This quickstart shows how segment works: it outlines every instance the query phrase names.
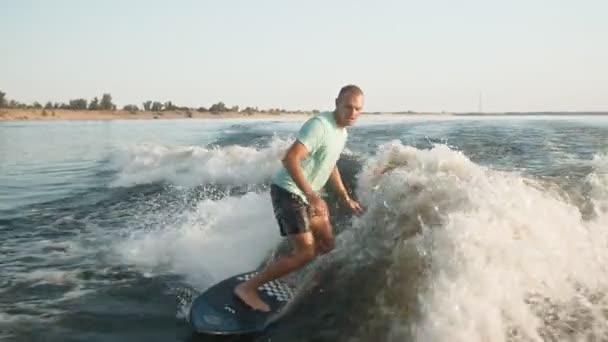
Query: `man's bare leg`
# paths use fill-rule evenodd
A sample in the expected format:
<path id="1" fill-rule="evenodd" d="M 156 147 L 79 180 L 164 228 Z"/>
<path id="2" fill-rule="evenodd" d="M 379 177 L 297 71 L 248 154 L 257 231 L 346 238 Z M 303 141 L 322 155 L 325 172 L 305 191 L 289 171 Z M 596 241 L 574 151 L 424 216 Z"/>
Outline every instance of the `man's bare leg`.
<path id="1" fill-rule="evenodd" d="M 318 255 L 327 253 L 333 249 L 335 245 L 335 240 L 333 234 L 332 227 L 328 216 L 314 216 L 309 219 L 311 230 L 313 232 L 315 239 L 316 254 Z"/>
<path id="2" fill-rule="evenodd" d="M 266 303 L 262 301 L 256 289 L 266 283 L 290 273 L 302 267 L 315 257 L 315 244 L 312 232 L 307 232 L 291 236 L 294 247 L 293 252 L 289 255 L 280 257 L 275 261 L 268 265 L 264 270 L 248 280 L 240 284 L 235 288 L 234 292 L 241 300 L 254 309 L 259 310 L 267 313 L 270 309 Z"/>

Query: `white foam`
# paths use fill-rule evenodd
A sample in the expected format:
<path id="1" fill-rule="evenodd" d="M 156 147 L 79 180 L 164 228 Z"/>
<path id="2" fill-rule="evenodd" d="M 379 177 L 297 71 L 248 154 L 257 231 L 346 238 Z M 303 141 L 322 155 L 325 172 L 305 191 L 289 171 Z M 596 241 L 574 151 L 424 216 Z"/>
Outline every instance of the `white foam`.
<path id="1" fill-rule="evenodd" d="M 546 336 L 563 340 L 568 333 L 576 340 L 588 335 L 604 336 L 608 331 L 602 311 L 608 309 L 607 300 L 592 301 L 590 294 L 603 294 L 608 288 L 608 232 L 605 228 L 605 215 L 590 221 L 584 221 L 578 208 L 562 198 L 548 186 L 514 173 L 499 172 L 476 165 L 462 154 L 441 145 L 429 150 L 419 150 L 393 142 L 382 147 L 376 156 L 366 163 L 359 178 L 359 197 L 368 211 L 356 224 L 357 229 L 377 228 L 378 217 L 383 218 L 386 223 L 381 234 L 398 236 L 411 227 L 406 225 L 417 220 L 419 232 L 396 246 L 392 253 L 394 264 L 388 271 L 392 278 L 421 282 L 417 291 L 419 316 L 398 316 L 412 302 L 396 302 L 385 304 L 395 320 L 391 340 L 413 339 L 417 341 L 542 341 Z M 402 272 L 414 252 L 427 266 L 422 277 Z M 591 177 L 596 197 L 607 199 L 605 178 Z M 410 288 L 404 284 L 387 284 L 389 291 Z M 577 321 L 588 321 L 589 327 L 580 324 L 573 329 Z"/>
<path id="2" fill-rule="evenodd" d="M 591 187 L 590 197 L 594 205 L 594 210 L 595 214 L 604 217 L 608 217 L 608 154 L 596 154 L 591 163 L 593 170 L 587 177 L 586 181 Z"/>
<path id="3" fill-rule="evenodd" d="M 139 232 L 117 246 L 117 250 L 127 263 L 135 265 L 145 272 L 166 272 L 182 275 L 195 287 L 203 287 L 234 274 L 251 270 L 257 267 L 279 242 L 280 238 L 268 193 L 255 193 L 251 192 L 241 197 L 227 197 L 217 201 L 205 200 L 199 203 L 195 211 L 185 212 L 186 218 L 185 222 L 175 226 L 161 227 L 156 230 Z"/>
<path id="4" fill-rule="evenodd" d="M 268 179 L 280 166 L 280 161 L 289 143 L 279 138 L 272 140 L 270 147 L 260 149 L 235 145 L 207 149 L 202 147 L 190 146 L 171 147 L 160 145 L 134 145 L 118 152 L 113 157 L 112 166 L 118 173 L 116 179 L 111 183 L 111 187 L 122 187 L 164 181 L 183 186 L 193 186 L 201 184 L 239 185 L 258 184 Z"/>

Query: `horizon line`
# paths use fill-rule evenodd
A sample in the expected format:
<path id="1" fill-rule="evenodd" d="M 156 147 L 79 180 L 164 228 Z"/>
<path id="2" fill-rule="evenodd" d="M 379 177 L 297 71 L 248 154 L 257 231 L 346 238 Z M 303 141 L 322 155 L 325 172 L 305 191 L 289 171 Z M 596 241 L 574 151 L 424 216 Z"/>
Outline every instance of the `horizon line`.
<path id="1" fill-rule="evenodd" d="M 391 110 L 375 110 L 363 111 L 362 114 L 378 114 L 382 113 L 395 114 L 467 114 L 471 115 L 476 114 L 527 114 L 536 113 L 540 114 L 561 113 L 608 113 L 608 109 L 596 110 L 574 109 L 576 110 L 515 110 L 473 111 L 458 111 L 444 110 L 438 111 L 399 109 L 393 109 Z M 203 108 L 209 110 L 213 105 L 223 104 L 229 109 L 236 107 L 241 111 L 247 109 L 253 109 L 258 112 L 267 111 L 292 112 L 322 112 L 331 111 L 335 109 L 321 109 L 317 108 L 309 109 L 290 109 L 286 107 L 275 106 L 276 107 L 242 106 L 238 104 L 228 104 L 221 100 L 217 100 L 208 107 L 201 105 L 194 107 L 177 105 L 171 100 L 152 100 L 148 99 L 139 104 L 131 103 L 126 102 L 120 106 L 114 103 L 116 110 L 123 110 L 127 106 L 137 106 L 137 111 L 144 111 L 143 104 L 148 102 L 161 104 L 162 106 L 169 104 L 175 107 L 170 109 L 180 109 L 197 110 Z M 90 100 L 86 98 L 78 97 L 69 99 L 68 102 L 60 101 L 41 101 L 35 100 L 30 103 L 23 102 L 12 98 L 6 97 L 7 93 L 0 90 L 0 100 L 4 95 L 5 106 L 0 102 L 0 108 L 15 109 L 38 109 L 34 104 L 39 104 L 43 110 L 50 102 L 53 106 L 69 105 L 69 101 L 85 100 L 88 106 L 96 98 L 99 102 L 99 97 L 95 96 Z M 78 109 L 54 107 L 49 109 L 80 110 L 96 110 L 94 109 Z M 101 97 L 107 94 L 110 95 L 111 101 L 113 101 L 111 92 L 104 92 Z M 13 101 L 16 103 L 17 107 L 7 106 Z M 26 107 L 19 107 L 24 104 Z M 122 109 L 117 108 L 122 106 Z"/>

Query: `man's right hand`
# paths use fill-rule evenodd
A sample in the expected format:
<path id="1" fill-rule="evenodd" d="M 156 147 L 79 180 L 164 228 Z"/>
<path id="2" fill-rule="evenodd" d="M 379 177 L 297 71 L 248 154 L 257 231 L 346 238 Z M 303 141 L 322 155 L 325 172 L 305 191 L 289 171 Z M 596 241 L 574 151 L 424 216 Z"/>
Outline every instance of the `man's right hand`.
<path id="1" fill-rule="evenodd" d="M 325 202 L 319 195 L 314 192 L 306 193 L 306 197 L 309 204 L 310 210 L 310 215 L 313 216 L 326 216 L 328 215 L 327 210 L 327 206 Z"/>

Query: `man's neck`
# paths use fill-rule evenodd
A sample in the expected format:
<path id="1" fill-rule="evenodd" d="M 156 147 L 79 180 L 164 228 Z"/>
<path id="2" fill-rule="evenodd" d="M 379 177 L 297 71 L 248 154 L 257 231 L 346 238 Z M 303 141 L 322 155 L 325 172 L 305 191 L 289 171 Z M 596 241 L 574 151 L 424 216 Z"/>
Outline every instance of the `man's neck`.
<path id="1" fill-rule="evenodd" d="M 337 111 L 335 109 L 332 113 L 334 120 L 337 126 L 337 127 L 342 129 L 345 128 L 345 125 L 341 125 L 338 119 L 337 115 Z"/>

